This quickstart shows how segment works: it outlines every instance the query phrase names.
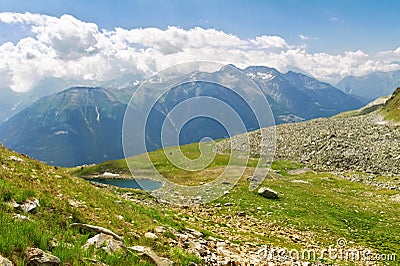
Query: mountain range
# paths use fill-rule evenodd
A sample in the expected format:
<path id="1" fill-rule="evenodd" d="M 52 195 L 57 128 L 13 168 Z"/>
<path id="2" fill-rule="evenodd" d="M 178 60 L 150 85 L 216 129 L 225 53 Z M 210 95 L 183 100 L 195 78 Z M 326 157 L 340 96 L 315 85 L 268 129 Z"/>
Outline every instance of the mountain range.
<path id="1" fill-rule="evenodd" d="M 0 127 L 1 140 L 4 145 L 51 164 L 69 166 L 84 163 L 103 161 L 112 158 L 119 158 L 123 156 L 121 142 L 121 132 L 123 116 L 130 94 L 120 90 L 110 89 L 79 87 L 74 87 L 53 95 L 44 97 L 11 118 Z"/>
<path id="2" fill-rule="evenodd" d="M 129 82 L 115 82 L 107 88 L 93 87 L 74 87 L 40 99 L 28 107 L 22 110 L 0 126 L 0 140 L 5 146 L 53 165 L 70 166 L 95 163 L 123 157 L 121 139 L 123 119 L 127 105 L 132 94 L 140 83 L 136 79 Z M 362 102 L 327 83 L 321 82 L 315 79 L 299 73 L 289 72 L 284 74 L 272 68 L 253 66 L 243 70 L 261 89 L 268 100 L 272 110 L 276 124 L 306 120 L 319 117 L 328 117 L 347 110 L 356 109 L 362 106 Z M 156 103 L 149 117 L 154 121 L 148 124 L 147 133 L 148 145 L 147 150 L 151 151 L 161 147 L 161 141 L 159 137 L 160 128 L 168 112 L 172 110 L 178 103 L 195 96 L 207 96 L 217 98 L 233 106 L 245 123 L 246 130 L 250 131 L 260 127 L 254 119 L 254 115 L 239 98 L 221 86 L 203 81 L 198 81 L 191 83 L 181 84 L 175 88 L 162 99 Z M 216 139 L 227 137 L 227 131 L 218 123 L 211 119 L 198 118 L 185 125 L 179 135 L 179 144 L 198 142 L 201 138 L 206 136 Z M 192 74 L 199 79 L 210 74 L 209 78 L 217 80 L 228 74 L 226 69 L 222 69 L 212 74 L 198 73 Z M 195 113 L 199 110 L 189 106 L 184 112 Z"/>
<path id="3" fill-rule="evenodd" d="M 337 83 L 336 86 L 338 88 L 349 94 L 360 96 L 367 99 L 372 100 L 382 96 L 390 96 L 394 89 L 400 86 L 400 70 L 395 71 L 387 72 L 374 72 L 366 75 L 360 76 L 350 76 L 346 77 Z"/>

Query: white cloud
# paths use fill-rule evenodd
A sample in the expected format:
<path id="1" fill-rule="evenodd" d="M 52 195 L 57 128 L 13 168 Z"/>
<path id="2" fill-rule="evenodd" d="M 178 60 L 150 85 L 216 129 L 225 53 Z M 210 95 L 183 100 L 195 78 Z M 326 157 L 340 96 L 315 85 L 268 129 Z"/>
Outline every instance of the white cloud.
<path id="1" fill-rule="evenodd" d="M 234 35 L 213 29 L 205 29 L 198 27 L 187 30 L 171 26 L 165 30 L 149 28 L 102 30 L 95 24 L 81 21 L 69 15 L 64 15 L 59 18 L 38 14 L 0 13 L 0 22 L 8 24 L 22 24 L 30 29 L 30 35 L 14 44 L 10 42 L 0 45 L 0 79 L 3 86 L 8 86 L 17 91 L 27 91 L 45 77 L 57 77 L 81 81 L 104 81 L 114 79 L 128 73 L 141 73 L 148 75 L 167 67 L 178 63 L 199 60 L 217 61 L 223 63 L 231 63 L 241 67 L 252 65 L 263 65 L 276 68 L 281 71 L 298 70 L 328 82 L 335 82 L 347 75 L 361 75 L 376 71 L 388 71 L 400 68 L 400 47 L 393 51 L 383 51 L 372 56 L 361 51 L 351 51 L 336 55 L 325 53 L 308 53 L 305 46 L 289 45 L 286 40 L 279 36 L 258 36 L 252 39 L 242 39 Z M 304 41 L 314 37 L 298 36 Z"/>
<path id="2" fill-rule="evenodd" d="M 250 40 L 251 43 L 261 48 L 277 48 L 281 49 L 285 48 L 289 48 L 289 46 L 283 38 L 278 36 L 268 36 L 262 35 L 264 36 L 257 37 L 254 39 Z"/>
<path id="3" fill-rule="evenodd" d="M 316 40 L 319 38 L 315 37 L 306 36 L 304 35 L 300 34 L 298 35 L 301 40 L 304 41 L 312 40 Z"/>

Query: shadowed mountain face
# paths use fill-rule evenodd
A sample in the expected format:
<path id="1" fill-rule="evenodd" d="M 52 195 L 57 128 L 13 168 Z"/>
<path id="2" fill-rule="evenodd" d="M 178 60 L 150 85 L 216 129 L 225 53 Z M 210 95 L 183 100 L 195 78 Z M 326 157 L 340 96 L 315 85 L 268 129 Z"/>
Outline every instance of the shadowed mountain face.
<path id="1" fill-rule="evenodd" d="M 0 127 L 1 140 L 4 145 L 51 164 L 70 166 L 86 163 L 92 163 L 106 160 L 110 158 L 122 158 L 121 135 L 122 121 L 125 109 L 129 96 L 124 99 L 123 92 L 96 88 L 75 87 L 54 95 L 42 98 L 29 107 L 20 112 Z"/>
<path id="2" fill-rule="evenodd" d="M 337 87 L 347 93 L 348 93 L 364 97 L 372 100 L 382 96 L 386 96 L 391 95 L 393 89 L 400 86 L 400 70 L 395 71 L 387 72 L 376 72 L 361 76 L 356 77 L 352 76 L 346 77 L 336 84 Z"/>
<path id="3" fill-rule="evenodd" d="M 123 157 L 122 140 L 122 124 L 127 105 L 132 94 L 139 84 L 137 82 L 128 86 L 110 89 L 86 87 L 74 87 L 53 95 L 42 98 L 12 117 L 0 127 L 0 140 L 5 146 L 53 165 L 71 166 L 95 163 Z M 269 101 L 275 120 L 277 124 L 330 116 L 346 110 L 355 109 L 362 105 L 359 101 L 328 84 L 298 73 L 290 72 L 283 74 L 272 68 L 260 67 L 249 67 L 244 70 L 245 74 L 255 81 Z M 190 98 L 198 96 L 203 96 L 215 98 L 231 105 L 243 121 L 247 132 L 260 127 L 247 103 L 229 89 L 217 84 L 204 81 L 196 81 L 178 85 L 171 90 L 156 103 L 149 115 L 149 122 L 146 127 L 147 150 L 151 151 L 161 147 L 160 133 L 162 124 L 171 110 L 181 102 Z M 187 122 L 179 132 L 179 144 L 185 144 L 199 141 L 206 136 L 215 139 L 227 137 L 228 133 L 222 124 L 215 120 L 200 116 Z M 189 104 L 183 112 L 193 114 L 198 113 L 197 107 Z M 216 77 L 227 74 L 223 68 L 219 72 L 208 74 Z M 198 77 L 204 77 L 205 73 L 198 73 Z"/>
<path id="4" fill-rule="evenodd" d="M 5 88 L 0 87 L 0 124 L 4 122 L 20 111 L 29 106 L 37 100 L 43 97 L 48 96 L 53 94 L 64 90 L 72 86 L 76 82 L 64 80 L 60 78 L 46 78 L 37 84 L 34 88 L 29 91 L 25 93 L 19 93 L 14 91 L 9 88 L 5 87 Z"/>

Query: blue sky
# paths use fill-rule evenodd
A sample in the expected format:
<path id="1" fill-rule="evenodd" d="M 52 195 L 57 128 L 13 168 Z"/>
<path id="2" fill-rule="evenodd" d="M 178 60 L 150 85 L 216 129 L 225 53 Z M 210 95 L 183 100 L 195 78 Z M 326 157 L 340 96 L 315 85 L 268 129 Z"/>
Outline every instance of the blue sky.
<path id="1" fill-rule="evenodd" d="M 115 0 L 28 0 L 0 0 L 0 83 L 16 91 L 27 91 L 44 78 L 55 77 L 84 82 L 102 82 L 132 74 L 149 75 L 177 63 L 198 60 L 216 61 L 222 63 L 231 63 L 241 67 L 252 65 L 262 65 L 275 68 L 282 72 L 291 70 L 303 73 L 333 84 L 350 75 L 359 76 L 378 71 L 400 70 L 400 1 L 396 0 L 280 0 L 271 1 L 199 0 L 195 1 Z"/>
<path id="2" fill-rule="evenodd" d="M 249 38 L 261 35 L 278 35 L 294 43 L 300 42 L 299 35 L 311 37 L 308 41 L 308 48 L 310 52 L 324 51 L 331 53 L 339 53 L 344 51 L 361 49 L 366 52 L 373 52 L 398 48 L 400 41 L 400 22 L 399 17 L 400 1 L 392 0 L 321 0 L 317 1 L 313 0 L 238 1 L 206 0 L 189 1 L 177 0 L 167 1 L 141 0 L 127 1 L 122 0 L 104 1 L 81 0 L 77 1 L 65 0 L 31 0 L 27 1 L 15 0 L 0 0 L 0 11 L 41 13 L 59 17 L 63 14 L 70 14 L 81 20 L 96 23 L 101 28 L 112 29 L 116 27 L 130 28 L 147 27 L 156 27 L 164 29 L 168 26 L 176 26 L 187 29 L 199 26 L 206 28 L 213 28 L 245 38 Z M 5 39 L 6 33 L 2 32 L 2 38 Z"/>

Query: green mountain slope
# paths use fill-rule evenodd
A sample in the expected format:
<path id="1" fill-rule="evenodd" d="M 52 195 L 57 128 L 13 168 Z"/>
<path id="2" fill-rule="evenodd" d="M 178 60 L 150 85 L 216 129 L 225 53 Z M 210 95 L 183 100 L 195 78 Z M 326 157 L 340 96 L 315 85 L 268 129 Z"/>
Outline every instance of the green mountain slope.
<path id="1" fill-rule="evenodd" d="M 400 229 L 397 225 L 400 207 L 398 201 L 399 191 L 351 181 L 352 175 L 348 173 L 337 175 L 331 173 L 315 172 L 304 169 L 302 164 L 291 161 L 280 160 L 272 163 L 272 170 L 262 185 L 270 187 L 279 193 L 280 199 L 276 200 L 265 199 L 256 193 L 249 191 L 247 178 L 253 168 L 251 161 L 243 177 L 230 193 L 215 201 L 202 206 L 190 206 L 179 211 L 187 215 L 186 219 L 194 224 L 243 247 L 249 242 L 283 248 L 300 250 L 312 247 L 319 251 L 325 247 L 335 246 L 338 239 L 345 238 L 348 242 L 349 248 L 370 249 L 378 253 L 393 254 L 398 257 Z M 219 154 L 207 168 L 198 172 L 191 172 L 172 167 L 161 150 L 149 154 L 156 168 L 171 181 L 182 184 L 193 185 L 211 181 L 218 176 L 226 162 L 226 155 Z M 101 174 L 106 171 L 112 171 L 126 176 L 129 172 L 123 160 L 117 160 L 73 170 L 75 174 L 88 177 Z M 194 144 L 181 147 L 182 152 L 191 158 L 195 158 L 200 155 Z M 140 165 L 144 155 L 139 155 L 129 159 Z M 338 265 L 348 265 L 348 261 L 334 260 Z M 384 182 L 397 179 L 381 177 Z M 366 178 L 368 174 L 358 173 Z M 396 266 L 397 261 L 389 263 Z M 361 264 L 356 260 L 355 265 Z"/>
<path id="2" fill-rule="evenodd" d="M 386 103 L 382 110 L 384 116 L 386 120 L 391 120 L 399 122 L 400 120 L 400 87 L 393 92 L 393 93 L 391 97 Z"/>
<path id="3" fill-rule="evenodd" d="M 36 247 L 51 253 L 60 258 L 63 265 L 93 265 L 92 258 L 110 265 L 152 265 L 151 260 L 131 252 L 124 255 L 115 254 L 109 255 L 102 251 L 86 250 L 81 249 L 88 239 L 96 234 L 69 227 L 73 223 L 86 223 L 107 228 L 122 236 L 126 246 L 143 245 L 151 247 L 160 255 L 166 256 L 182 265 L 191 262 L 200 262 L 193 255 L 189 255 L 182 249 L 163 245 L 167 238 L 160 234 L 157 242 L 143 237 L 145 232 L 152 231 L 156 225 L 162 225 L 180 230 L 186 226 L 184 222 L 173 217 L 174 211 L 158 207 L 154 205 L 135 203 L 120 196 L 125 191 L 100 188 L 92 185 L 88 182 L 70 175 L 64 169 L 57 169 L 16 153 L 0 146 L 0 158 L 2 162 L 0 174 L 0 255 L 11 260 L 17 265 L 27 265 L 26 257 L 24 253 L 27 247 Z M 22 203 L 31 198 L 39 199 L 40 206 L 31 212 L 25 213 L 12 207 L 12 202 Z M 145 193 L 138 190 L 130 190 L 131 196 L 140 201 L 154 201 Z M 17 217 L 22 214 L 26 219 Z"/>

